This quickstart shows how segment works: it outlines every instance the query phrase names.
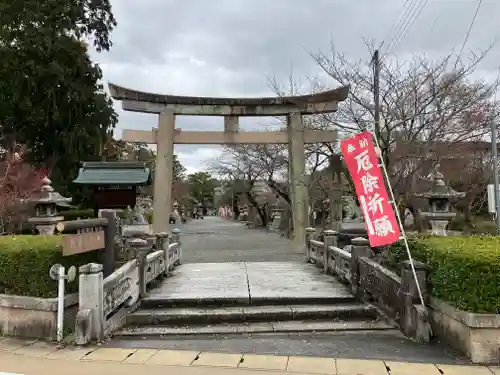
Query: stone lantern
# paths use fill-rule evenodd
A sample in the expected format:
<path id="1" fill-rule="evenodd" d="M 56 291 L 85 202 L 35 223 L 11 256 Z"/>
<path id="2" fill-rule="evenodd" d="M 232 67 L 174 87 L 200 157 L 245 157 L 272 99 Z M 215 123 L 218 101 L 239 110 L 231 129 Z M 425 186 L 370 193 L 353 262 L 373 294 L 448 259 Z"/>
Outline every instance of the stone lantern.
<path id="1" fill-rule="evenodd" d="M 435 170 L 432 174 L 432 186 L 428 192 L 413 194 L 417 197 L 428 199 L 430 207 L 430 212 L 421 212 L 420 215 L 425 221 L 430 223 L 433 235 L 442 236 L 447 236 L 446 228 L 449 223 L 457 214 L 451 211 L 451 203 L 455 202 L 456 200 L 465 196 L 466 193 L 458 192 L 446 185 L 443 174 L 439 170 L 437 166 Z"/>
<path id="2" fill-rule="evenodd" d="M 64 203 L 69 203 L 73 199 L 64 197 L 57 192 L 55 192 L 48 177 L 44 177 L 42 181 L 42 185 L 38 193 L 35 194 L 29 201 L 35 204 L 35 216 L 28 218 L 28 222 L 33 224 L 38 231 L 40 235 L 53 235 L 55 230 L 56 224 L 64 220 L 64 216 L 59 216 L 57 210 L 57 204 Z"/>

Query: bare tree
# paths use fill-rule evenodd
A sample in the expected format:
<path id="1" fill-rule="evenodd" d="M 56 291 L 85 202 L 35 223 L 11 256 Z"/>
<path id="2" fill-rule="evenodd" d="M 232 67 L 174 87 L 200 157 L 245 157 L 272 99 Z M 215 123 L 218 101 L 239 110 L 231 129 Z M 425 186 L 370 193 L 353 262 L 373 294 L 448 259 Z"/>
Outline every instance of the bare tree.
<path id="1" fill-rule="evenodd" d="M 396 193 L 401 210 L 408 206 L 412 195 L 417 189 L 421 178 L 428 174 L 433 165 L 445 159 L 456 158 L 458 154 L 457 149 L 484 139 L 489 132 L 488 125 L 491 116 L 485 114 L 498 113 L 498 102 L 493 98 L 499 82 L 485 82 L 471 79 L 471 75 L 490 49 L 478 55 L 473 55 L 468 63 L 457 65 L 451 55 L 435 61 L 416 55 L 408 61 L 386 60 L 382 65 L 380 77 L 381 113 L 381 128 L 373 129 L 379 141 L 384 162 L 388 168 L 392 186 Z M 350 95 L 347 100 L 340 104 L 338 113 L 304 116 L 305 127 L 309 129 L 338 129 L 341 137 L 363 130 L 373 128 L 374 118 L 373 91 L 373 73 L 370 67 L 370 59 L 353 61 L 332 48 L 329 54 L 319 52 L 312 56 L 321 68 L 332 80 L 332 86 L 351 85 Z M 285 145 L 261 145 L 230 148 L 225 151 L 223 159 L 218 161 L 219 169 L 237 171 L 239 177 L 252 175 L 252 179 L 266 181 L 273 190 L 286 201 L 291 201 L 285 184 L 279 184 L 277 178 L 287 179 L 288 158 Z M 338 152 L 338 144 L 322 143 L 307 146 L 305 155 L 309 180 L 310 203 L 312 207 L 325 211 L 324 201 L 332 198 L 332 161 Z M 463 181 L 478 181 L 477 175 L 487 172 L 481 182 L 489 178 L 491 169 L 483 157 L 480 164 L 471 154 Z M 270 85 L 278 96 L 303 94 L 301 85 L 290 76 L 285 90 L 275 79 L 270 79 Z M 461 185 L 469 196 L 480 194 L 479 185 L 468 182 Z M 330 89 L 324 83 L 313 79 L 310 87 L 306 89 L 308 93 Z M 347 180 L 353 186 L 343 162 L 340 186 Z M 243 171 L 237 160 L 245 160 L 249 170 Z M 369 57 L 374 49 L 368 46 Z M 282 121 L 282 130 L 287 125 Z"/>
<path id="2" fill-rule="evenodd" d="M 456 157 L 456 146 L 484 140 L 489 132 L 488 124 L 492 117 L 484 114 L 498 113 L 499 103 L 493 98 L 498 86 L 498 81 L 489 83 L 471 78 L 476 68 L 490 50 L 490 48 L 479 55 L 472 55 L 468 63 L 456 64 L 452 54 L 437 61 L 431 61 L 421 56 L 415 55 L 409 62 L 386 58 L 380 68 L 381 127 L 374 130 L 373 77 L 370 60 L 374 46 L 368 45 L 368 58 L 364 60 L 352 60 L 335 50 L 333 46 L 328 54 L 321 52 L 311 55 L 324 72 L 333 80 L 334 84 L 351 85 L 350 95 L 335 114 L 322 116 L 322 122 L 336 124 L 345 135 L 367 129 L 373 130 L 379 141 L 383 159 L 390 173 L 391 184 L 398 196 L 401 209 L 406 205 L 415 189 L 420 177 L 425 176 L 429 171 L 429 159 L 436 163 L 442 159 Z M 326 86 L 316 81 L 318 87 L 326 90 Z M 474 169 L 470 173 L 477 174 L 478 170 Z"/>
<path id="3" fill-rule="evenodd" d="M 240 182 L 239 188 L 245 195 L 251 205 L 255 207 L 263 223 L 267 223 L 268 218 L 263 206 L 267 206 L 272 199 L 270 197 L 264 198 L 262 193 L 256 195 L 255 188 L 257 182 L 265 183 L 269 187 L 276 198 L 280 198 L 291 207 L 291 199 L 288 184 L 288 154 L 286 145 L 241 145 L 239 146 L 226 148 L 220 158 L 212 162 L 211 168 L 213 172 L 230 180 Z M 329 184 L 325 180 L 325 175 L 320 171 L 327 166 L 329 161 L 320 145 L 309 145 L 305 152 L 306 169 L 309 179 L 310 204 L 313 209 L 320 208 L 326 197 Z"/>
<path id="4" fill-rule="evenodd" d="M 220 176 L 230 184 L 233 194 L 238 193 L 244 194 L 245 198 L 257 212 L 262 226 L 267 226 L 269 219 L 268 205 L 269 201 L 268 197 L 264 200 L 255 189 L 257 182 L 270 180 L 275 181 L 275 175 L 278 175 L 283 168 L 283 161 L 277 156 L 281 150 L 279 149 L 272 150 L 264 145 L 242 145 L 234 147 L 226 147 L 220 158 L 212 161 L 210 168 L 212 172 Z M 274 190 L 278 188 L 279 184 L 275 184 Z M 274 156 L 271 158 L 265 156 L 268 154 Z M 288 198 L 286 192 L 281 192 Z"/>

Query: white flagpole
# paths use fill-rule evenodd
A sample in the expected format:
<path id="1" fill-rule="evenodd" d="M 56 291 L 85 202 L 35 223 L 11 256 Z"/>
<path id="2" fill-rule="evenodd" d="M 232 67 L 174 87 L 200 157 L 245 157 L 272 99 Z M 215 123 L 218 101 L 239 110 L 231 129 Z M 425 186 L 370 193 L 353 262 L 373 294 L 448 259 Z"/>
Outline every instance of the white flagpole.
<path id="1" fill-rule="evenodd" d="M 416 271 L 413 258 L 411 254 L 406 234 L 400 214 L 397 205 L 392 187 L 390 182 L 388 173 L 384 161 L 383 163 L 379 142 L 376 136 L 373 131 L 373 138 L 375 142 L 377 155 L 380 161 L 379 166 L 383 171 L 386 182 L 386 184 L 390 194 L 390 198 L 393 206 L 400 230 L 401 235 L 405 246 L 410 263 L 413 275 L 416 285 L 420 300 L 422 306 L 425 307 L 424 299 L 421 287 L 417 277 Z"/>
<path id="2" fill-rule="evenodd" d="M 375 49 L 372 61 L 373 63 L 373 72 L 374 100 L 375 108 L 374 119 L 373 136 L 377 149 L 378 157 L 380 162 L 379 166 L 382 168 L 386 182 L 390 195 L 402 238 L 407 252 L 415 282 L 422 306 L 425 308 L 425 305 L 422 290 L 419 283 L 416 272 L 413 259 L 409 247 L 406 234 L 403 226 L 403 222 L 400 216 L 387 170 L 382 157 L 377 133 L 380 133 L 379 129 L 380 121 L 380 97 L 379 93 L 380 67 L 380 62 L 379 51 Z"/>

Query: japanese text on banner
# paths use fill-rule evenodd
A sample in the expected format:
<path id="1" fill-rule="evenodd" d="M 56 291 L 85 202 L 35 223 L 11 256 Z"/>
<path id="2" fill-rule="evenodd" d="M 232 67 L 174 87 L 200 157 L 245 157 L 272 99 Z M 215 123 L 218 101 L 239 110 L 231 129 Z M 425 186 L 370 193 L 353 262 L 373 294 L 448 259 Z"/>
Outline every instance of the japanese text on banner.
<path id="1" fill-rule="evenodd" d="M 390 201 L 384 181 L 381 167 L 380 167 L 372 136 L 370 132 L 363 132 L 342 141 L 341 148 L 347 167 L 352 177 L 355 187 L 357 195 L 364 217 L 371 247 L 388 245 L 398 241 L 400 237 L 400 230 L 397 219 Z"/>

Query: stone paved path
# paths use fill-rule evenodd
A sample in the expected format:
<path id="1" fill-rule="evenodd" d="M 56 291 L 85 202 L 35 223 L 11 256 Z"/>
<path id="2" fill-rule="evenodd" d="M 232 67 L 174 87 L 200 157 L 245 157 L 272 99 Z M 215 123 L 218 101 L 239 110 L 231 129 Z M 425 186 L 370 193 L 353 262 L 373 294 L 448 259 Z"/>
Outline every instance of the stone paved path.
<path id="1" fill-rule="evenodd" d="M 418 344 L 400 334 L 389 331 L 365 331 L 367 332 L 305 333 L 217 335 L 168 336 L 159 340 L 149 339 L 139 339 L 113 340 L 105 343 L 103 347 L 118 348 L 145 348 L 179 350 L 202 351 L 221 353 L 247 353 L 263 355 L 326 357 L 387 360 L 401 362 L 437 363 L 450 364 L 464 364 L 469 363 L 464 356 L 449 348 L 438 343 L 430 344 Z"/>
<path id="2" fill-rule="evenodd" d="M 193 220 L 185 224 L 176 225 L 181 230 L 183 249 L 183 263 L 263 262 L 270 262 L 295 261 L 302 262 L 304 258 L 303 249 L 294 249 L 291 241 L 275 233 L 259 229 L 247 229 L 243 224 L 226 220 L 215 216 L 209 216 L 201 220 Z"/>
<path id="3" fill-rule="evenodd" d="M 168 282 L 150 292 L 150 297 L 165 295 L 172 297 L 190 295 L 195 297 L 219 296 L 223 294 L 236 298 L 265 297 L 270 290 L 283 296 L 317 294 L 345 296 L 346 290 L 331 277 L 323 275 L 312 266 L 305 264 L 302 249 L 294 249 L 290 241 L 276 234 L 256 229 L 248 229 L 239 223 L 230 222 L 218 217 L 207 217 L 203 220 L 194 220 L 187 224 L 178 226 L 182 233 L 183 255 L 182 264 L 175 276 L 168 278 Z M 325 357 L 389 360 L 398 362 L 443 363 L 468 363 L 464 357 L 441 345 L 427 345 L 415 343 L 398 332 L 365 331 L 357 333 L 340 332 L 329 334 L 316 333 L 276 334 L 201 335 L 176 337 L 171 336 L 158 340 L 146 339 L 110 340 L 103 345 L 108 348 L 139 348 L 188 350 L 197 353 L 201 351 L 238 354 L 247 353 L 267 355 Z M 426 364 L 427 368 L 411 368 L 408 373 L 432 373 L 429 369 L 437 369 Z M 272 285 L 273 280 L 279 279 L 280 274 L 287 281 Z M 383 371 L 379 372 L 367 371 L 371 375 L 389 373 Z M 316 368 L 312 362 L 307 368 Z M 472 373 L 466 367 L 467 374 Z M 351 372 L 361 374 L 366 372 Z"/>
<path id="4" fill-rule="evenodd" d="M 320 358 L 291 355 L 258 355 L 240 352 L 231 354 L 214 353 L 213 350 L 206 351 L 197 349 L 188 351 L 145 349 L 139 347 L 119 348 L 87 347 L 63 347 L 33 340 L 23 341 L 0 337 L 0 374 L 11 375 L 46 375 L 61 374 L 82 375 L 95 374 L 118 375 L 140 374 L 157 375 L 171 374 L 180 375 L 261 375 L 280 374 L 357 375 L 413 375 L 417 374 L 434 375 L 500 375 L 500 368 L 496 367 L 458 365 L 450 365 L 440 361 L 421 363 L 386 358 L 382 360 L 362 360 L 326 355 Z"/>
<path id="5" fill-rule="evenodd" d="M 173 274 L 160 286 L 149 291 L 151 298 L 159 297 L 171 300 L 208 300 L 212 299 L 223 300 L 235 300 L 245 303 L 258 300 L 277 300 L 322 299 L 330 301 L 339 300 L 352 297 L 346 286 L 342 285 L 329 275 L 324 275 L 320 270 L 309 264 L 294 262 L 240 262 L 236 263 L 205 263 L 183 264 L 176 269 Z"/>

